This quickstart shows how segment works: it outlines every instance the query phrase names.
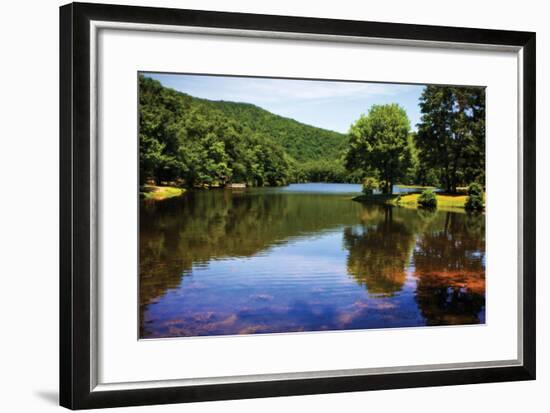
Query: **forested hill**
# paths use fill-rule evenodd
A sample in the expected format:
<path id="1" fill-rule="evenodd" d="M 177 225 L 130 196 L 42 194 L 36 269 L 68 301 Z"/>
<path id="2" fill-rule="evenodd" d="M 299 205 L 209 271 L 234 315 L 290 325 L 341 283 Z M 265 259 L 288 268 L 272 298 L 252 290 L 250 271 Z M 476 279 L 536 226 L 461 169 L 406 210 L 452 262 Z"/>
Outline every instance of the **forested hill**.
<path id="1" fill-rule="evenodd" d="M 222 112 L 227 116 L 252 130 L 272 139 L 281 144 L 288 154 L 298 161 L 311 161 L 329 159 L 335 159 L 341 156 L 347 142 L 347 135 L 301 123 L 292 119 L 274 114 L 253 104 L 223 101 L 211 101 L 200 99 L 195 99 Z"/>
<path id="2" fill-rule="evenodd" d="M 139 79 L 140 165 L 140 179 L 142 183 L 153 178 L 156 182 L 171 181 L 180 181 L 187 186 L 202 186 L 223 185 L 230 182 L 245 182 L 251 185 L 283 185 L 292 182 L 314 179 L 344 180 L 343 157 L 347 140 L 347 135 L 303 124 L 291 119 L 276 115 L 251 104 L 201 99 L 164 87 L 160 82 L 141 75 Z M 328 171 L 334 176 L 320 176 L 319 170 Z"/>

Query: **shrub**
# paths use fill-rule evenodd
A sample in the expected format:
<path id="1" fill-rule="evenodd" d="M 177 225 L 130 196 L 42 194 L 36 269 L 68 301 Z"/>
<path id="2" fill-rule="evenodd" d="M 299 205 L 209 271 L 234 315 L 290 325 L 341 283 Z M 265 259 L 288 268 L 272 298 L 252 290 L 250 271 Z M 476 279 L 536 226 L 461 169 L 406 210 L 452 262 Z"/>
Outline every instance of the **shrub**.
<path id="1" fill-rule="evenodd" d="M 426 208 L 436 208 L 437 206 L 437 200 L 436 195 L 432 189 L 425 189 L 421 194 L 418 199 L 418 202 L 419 206 Z"/>
<path id="2" fill-rule="evenodd" d="M 465 209 L 468 211 L 482 211 L 484 208 L 483 200 L 482 197 L 476 196 L 469 196 L 465 204 Z"/>
<path id="3" fill-rule="evenodd" d="M 363 179 L 362 186 L 362 192 L 366 195 L 372 195 L 374 191 L 374 190 L 378 189 L 379 184 L 378 180 L 374 177 L 366 177 Z"/>
<path id="4" fill-rule="evenodd" d="M 468 190 L 468 196 L 467 200 L 465 204 L 465 209 L 468 211 L 482 211 L 484 208 L 483 194 L 483 190 L 480 184 L 474 182 L 469 185 Z"/>
<path id="5" fill-rule="evenodd" d="M 474 195 L 483 196 L 483 189 L 481 185 L 479 183 L 473 182 L 468 187 L 468 195 L 470 196 Z"/>

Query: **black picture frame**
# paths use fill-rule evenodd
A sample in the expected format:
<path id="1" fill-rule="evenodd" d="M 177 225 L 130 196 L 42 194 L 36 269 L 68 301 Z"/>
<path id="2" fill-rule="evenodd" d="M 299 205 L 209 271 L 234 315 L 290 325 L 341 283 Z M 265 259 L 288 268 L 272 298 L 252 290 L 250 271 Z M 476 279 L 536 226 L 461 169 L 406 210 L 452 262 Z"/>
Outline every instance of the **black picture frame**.
<path id="1" fill-rule="evenodd" d="M 535 255 L 536 251 L 535 184 L 535 160 L 536 136 L 535 123 L 536 81 L 535 77 L 536 35 L 531 32 L 508 31 L 310 18 L 96 4 L 74 3 L 60 7 L 60 405 L 72 409 L 95 408 L 297 395 L 510 381 L 535 380 L 536 362 L 536 328 Z M 523 145 L 522 172 L 523 190 L 521 226 L 522 230 L 523 268 L 522 290 L 523 294 L 522 331 L 523 365 L 518 366 L 345 376 L 177 387 L 162 387 L 134 390 L 91 391 L 91 330 L 90 239 L 92 222 L 90 212 L 91 190 L 90 165 L 90 24 L 92 20 L 253 30 L 410 40 L 512 46 L 521 48 L 523 55 L 522 79 L 523 87 L 522 121 Z"/>

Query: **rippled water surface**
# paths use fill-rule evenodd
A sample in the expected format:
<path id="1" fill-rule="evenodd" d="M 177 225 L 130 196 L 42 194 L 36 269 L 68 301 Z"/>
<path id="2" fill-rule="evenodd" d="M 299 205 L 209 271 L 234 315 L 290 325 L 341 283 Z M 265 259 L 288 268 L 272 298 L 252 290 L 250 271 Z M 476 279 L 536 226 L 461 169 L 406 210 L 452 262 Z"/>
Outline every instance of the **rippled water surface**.
<path id="1" fill-rule="evenodd" d="M 140 336 L 144 338 L 357 329 L 485 323 L 485 215 L 469 215 L 459 212 L 435 212 L 357 203 L 350 200 L 360 189 L 359 185 L 336 184 L 297 184 L 286 187 L 232 190 L 189 191 L 182 197 L 154 203 L 142 202 L 140 211 Z"/>

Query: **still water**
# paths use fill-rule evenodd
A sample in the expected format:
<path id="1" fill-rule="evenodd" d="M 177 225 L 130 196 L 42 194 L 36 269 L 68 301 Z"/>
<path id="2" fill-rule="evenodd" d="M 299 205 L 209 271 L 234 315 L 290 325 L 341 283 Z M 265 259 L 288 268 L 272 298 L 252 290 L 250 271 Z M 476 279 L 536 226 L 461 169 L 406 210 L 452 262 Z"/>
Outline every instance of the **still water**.
<path id="1" fill-rule="evenodd" d="M 361 190 L 359 185 L 335 184 L 297 184 L 282 188 L 255 188 L 243 190 L 188 191 L 184 196 L 160 202 L 142 202 L 140 210 L 140 337 L 147 338 L 403 327 L 434 325 L 476 324 L 485 322 L 485 216 L 455 212 L 435 212 L 377 205 L 364 205 L 350 200 Z"/>

